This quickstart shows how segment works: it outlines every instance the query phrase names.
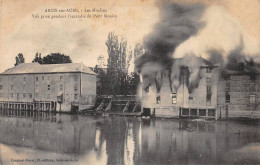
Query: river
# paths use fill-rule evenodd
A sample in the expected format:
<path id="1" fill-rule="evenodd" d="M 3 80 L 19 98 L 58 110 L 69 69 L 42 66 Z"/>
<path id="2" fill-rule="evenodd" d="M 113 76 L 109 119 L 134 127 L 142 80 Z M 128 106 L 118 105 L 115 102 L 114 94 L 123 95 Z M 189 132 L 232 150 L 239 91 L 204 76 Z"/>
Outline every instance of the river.
<path id="1" fill-rule="evenodd" d="M 256 122 L 200 120 L 176 119 L 143 119 L 138 117 L 94 116 L 60 114 L 34 113 L 0 112 L 0 164 L 103 164 L 179 164 L 190 164 L 194 165 L 203 164 L 260 164 L 260 123 Z"/>

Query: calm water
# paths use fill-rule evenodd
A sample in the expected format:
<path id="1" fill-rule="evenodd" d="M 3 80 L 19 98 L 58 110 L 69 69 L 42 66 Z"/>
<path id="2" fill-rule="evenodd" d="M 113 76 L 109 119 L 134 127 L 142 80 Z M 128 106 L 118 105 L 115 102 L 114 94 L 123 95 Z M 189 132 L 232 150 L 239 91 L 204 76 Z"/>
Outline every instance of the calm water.
<path id="1" fill-rule="evenodd" d="M 11 114 L 0 112 L 0 164 L 260 164 L 260 123 L 249 124 L 244 122 L 210 121 L 173 120 L 167 119 L 146 119 L 125 117 L 99 117 L 76 115 L 55 114 L 49 115 L 45 113 L 33 113 L 21 114 L 14 112 Z"/>

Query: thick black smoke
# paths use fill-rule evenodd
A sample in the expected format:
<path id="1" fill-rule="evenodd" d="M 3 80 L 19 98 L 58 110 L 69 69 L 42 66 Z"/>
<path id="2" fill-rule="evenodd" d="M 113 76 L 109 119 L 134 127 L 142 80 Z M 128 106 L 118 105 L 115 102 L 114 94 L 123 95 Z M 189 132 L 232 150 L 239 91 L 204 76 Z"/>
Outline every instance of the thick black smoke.
<path id="1" fill-rule="evenodd" d="M 213 63 L 219 67 L 219 71 L 221 75 L 221 77 L 226 78 L 231 74 L 246 74 L 252 76 L 252 78 L 255 78 L 255 75 L 260 72 L 260 64 L 253 59 L 257 56 L 251 56 L 247 55 L 243 52 L 244 46 L 243 38 L 241 36 L 241 39 L 240 44 L 225 57 L 222 55 L 221 51 L 215 50 L 211 50 L 208 52 L 210 56 L 209 61 Z"/>
<path id="2" fill-rule="evenodd" d="M 137 59 L 135 66 L 139 73 L 146 74 L 152 74 L 149 72 L 145 72 L 144 69 L 148 62 L 152 62 L 158 64 L 159 67 L 162 67 L 162 69 L 171 69 L 173 65 L 174 60 L 172 56 L 177 46 L 190 37 L 198 32 L 198 30 L 205 25 L 200 20 L 205 8 L 205 6 L 201 4 L 191 4 L 171 2 L 162 2 L 158 4 L 160 11 L 160 18 L 159 22 L 155 26 L 153 32 L 148 35 L 144 40 L 144 46 L 146 53 Z M 157 81 L 156 74 L 151 73 L 155 75 L 151 77 L 156 81 L 157 87 L 160 91 L 161 81 Z M 170 78 L 170 83 L 172 83 L 172 79 Z M 171 73 L 169 77 L 173 76 L 171 75 Z"/>

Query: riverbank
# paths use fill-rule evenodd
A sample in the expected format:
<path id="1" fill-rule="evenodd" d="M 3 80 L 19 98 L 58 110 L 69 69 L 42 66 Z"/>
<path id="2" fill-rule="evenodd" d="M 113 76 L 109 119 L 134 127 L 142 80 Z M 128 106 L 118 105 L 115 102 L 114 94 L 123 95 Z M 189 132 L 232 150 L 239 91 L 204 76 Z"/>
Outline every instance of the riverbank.
<path id="1" fill-rule="evenodd" d="M 86 111 L 79 113 L 83 115 L 94 116 L 113 116 L 130 117 L 144 117 L 141 112 L 130 112 L 132 113 L 126 112 L 118 112 L 106 111 L 108 112 L 100 111 Z M 254 123 L 259 123 L 260 125 L 260 119 L 256 118 L 236 117 L 238 118 L 222 118 L 215 121 L 235 121 L 244 122 L 249 123 L 247 122 Z M 215 120 L 211 118 L 193 117 L 161 117 L 163 116 L 158 117 L 150 116 L 150 118 L 155 118 L 172 119 L 184 119 L 200 121 L 213 120 Z"/>

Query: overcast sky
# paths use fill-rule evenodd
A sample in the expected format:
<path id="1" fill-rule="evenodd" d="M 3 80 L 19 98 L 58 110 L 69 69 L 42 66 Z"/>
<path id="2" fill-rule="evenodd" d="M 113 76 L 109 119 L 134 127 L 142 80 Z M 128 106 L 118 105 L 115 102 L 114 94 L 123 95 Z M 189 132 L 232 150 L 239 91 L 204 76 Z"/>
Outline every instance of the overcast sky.
<path id="1" fill-rule="evenodd" d="M 94 66 L 97 62 L 97 56 L 104 55 L 107 59 L 107 53 L 105 43 L 109 31 L 114 31 L 125 36 L 130 46 L 133 46 L 137 42 L 142 41 L 143 37 L 153 31 L 153 25 L 159 20 L 159 11 L 153 0 L 60 0 L 1 0 L 1 27 L 0 70 L 2 73 L 5 69 L 13 67 L 15 62 L 15 56 L 19 53 L 23 53 L 26 62 L 28 63 L 32 61 L 37 51 L 44 56 L 50 53 L 59 52 L 70 56 L 74 63 L 81 62 L 88 66 Z M 212 7 L 208 10 L 209 16 L 214 16 L 213 18 L 223 18 L 214 14 L 218 12 L 232 17 L 239 26 L 247 35 L 250 39 L 250 46 L 254 46 L 253 50 L 259 50 L 258 42 L 260 38 L 260 0 L 221 0 L 217 1 L 205 0 L 183 0 L 184 3 L 196 2 L 211 6 L 217 6 L 217 8 Z M 45 14 L 44 10 L 51 8 L 61 9 L 74 8 L 83 9 L 101 8 L 106 9 L 108 14 L 118 15 L 116 19 L 108 19 L 104 18 L 92 19 L 33 19 L 32 14 Z M 200 43 L 200 40 L 207 41 L 206 35 L 200 38 L 193 37 L 183 44 L 176 50 L 180 53 L 196 44 Z M 209 43 L 217 43 L 218 39 L 212 37 Z M 221 23 L 227 26 L 223 29 L 229 29 L 229 27 L 223 19 Z M 214 26 L 214 20 L 212 20 L 209 30 Z M 81 11 L 77 14 L 87 14 Z M 221 25 L 217 30 L 222 29 Z"/>
<path id="2" fill-rule="evenodd" d="M 15 62 L 15 56 L 19 53 L 23 53 L 26 64 L 32 61 L 37 51 L 44 56 L 50 53 L 59 52 L 70 56 L 73 62 L 82 62 L 89 66 L 94 66 L 97 62 L 97 57 L 100 55 L 104 55 L 107 59 L 107 54 L 105 42 L 109 31 L 114 31 L 118 34 L 125 36 L 129 44 L 132 45 L 136 42 L 142 41 L 143 36 L 151 31 L 152 25 L 155 23 L 158 16 L 158 10 L 152 1 L 144 1 L 144 2 L 137 0 L 132 1 L 124 0 L 117 1 L 117 0 L 102 1 L 92 0 L 36 0 L 2 0 L 1 7 L 1 61 L 0 72 L 12 67 Z M 106 9 L 108 14 L 112 14 L 117 15 L 117 18 L 109 19 L 105 18 L 91 19 L 33 19 L 32 14 L 47 14 L 43 11 L 50 8 L 65 9 L 70 8 L 87 9 L 98 8 Z M 80 11 L 78 14 L 87 14 Z"/>

